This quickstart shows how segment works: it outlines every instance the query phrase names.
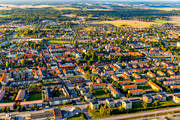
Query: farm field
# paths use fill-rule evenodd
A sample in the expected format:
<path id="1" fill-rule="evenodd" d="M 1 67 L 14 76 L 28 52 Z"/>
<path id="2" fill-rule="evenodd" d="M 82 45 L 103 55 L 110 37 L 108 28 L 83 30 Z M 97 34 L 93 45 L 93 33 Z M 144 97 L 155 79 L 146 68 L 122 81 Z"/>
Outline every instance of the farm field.
<path id="1" fill-rule="evenodd" d="M 172 16 L 171 18 L 170 16 L 170 21 L 167 22 L 174 24 L 178 26 L 180 26 L 180 16 Z"/>
<path id="2" fill-rule="evenodd" d="M 169 11 L 176 10 L 180 10 L 180 8 L 172 8 L 168 7 L 170 8 L 166 7 L 161 7 L 163 8 L 149 8 L 151 9 L 160 10 Z M 148 7 L 147 9 L 149 9 Z"/>
<path id="3" fill-rule="evenodd" d="M 115 26 L 120 27 L 125 25 L 126 26 L 137 28 L 148 28 L 152 25 L 160 25 L 161 23 L 150 22 L 146 22 L 135 20 L 116 20 L 114 21 L 106 21 L 94 22 L 91 24 L 111 24 Z"/>
<path id="4" fill-rule="evenodd" d="M 78 8 L 68 7 L 56 7 L 57 10 L 80 10 Z"/>

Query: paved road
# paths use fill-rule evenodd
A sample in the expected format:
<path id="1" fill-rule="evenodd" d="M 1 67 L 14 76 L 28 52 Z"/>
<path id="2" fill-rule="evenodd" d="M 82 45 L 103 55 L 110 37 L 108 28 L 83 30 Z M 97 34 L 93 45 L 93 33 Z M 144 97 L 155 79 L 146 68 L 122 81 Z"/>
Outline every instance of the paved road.
<path id="1" fill-rule="evenodd" d="M 172 108 L 159 110 L 147 112 L 136 113 L 132 114 L 122 115 L 109 117 L 98 119 L 96 120 L 115 120 L 126 119 L 135 117 L 139 117 L 147 115 L 151 115 L 155 114 L 164 113 L 175 111 L 176 111 L 180 110 L 180 107 L 174 107 L 176 108 Z"/>

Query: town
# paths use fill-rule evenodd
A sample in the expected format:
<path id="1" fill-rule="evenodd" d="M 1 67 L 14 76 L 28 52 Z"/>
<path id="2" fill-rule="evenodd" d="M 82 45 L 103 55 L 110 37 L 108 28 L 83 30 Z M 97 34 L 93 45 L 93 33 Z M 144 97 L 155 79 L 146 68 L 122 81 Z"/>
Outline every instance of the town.
<path id="1" fill-rule="evenodd" d="M 130 113 L 145 111 L 158 110 L 180 106 L 180 27 L 169 23 L 165 23 L 158 26 L 152 26 L 149 28 L 135 28 L 124 25 L 118 27 L 111 24 L 106 24 L 92 23 L 81 18 L 80 19 L 59 22 L 54 20 L 44 19 L 35 25 L 14 21 L 2 23 L 0 27 L 0 79 L 1 84 L 0 95 L 0 115 L 0 119 L 11 119 L 15 117 L 20 117 L 27 120 L 44 118 L 53 119 L 67 119 L 69 120 L 75 116 L 81 117 L 76 119 L 94 119 Z M 19 112 L 20 115 L 10 114 L 14 112 Z"/>

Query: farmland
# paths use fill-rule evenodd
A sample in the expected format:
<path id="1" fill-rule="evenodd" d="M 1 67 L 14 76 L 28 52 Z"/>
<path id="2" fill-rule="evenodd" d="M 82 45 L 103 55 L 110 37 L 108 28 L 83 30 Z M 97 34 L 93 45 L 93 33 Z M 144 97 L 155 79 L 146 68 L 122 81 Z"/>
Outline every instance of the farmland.
<path id="1" fill-rule="evenodd" d="M 127 26 L 137 28 L 148 28 L 152 25 L 160 25 L 160 23 L 150 22 L 146 22 L 135 20 L 117 20 L 113 21 L 106 21 L 94 22 L 91 24 L 111 24 L 118 27 L 125 26 Z"/>

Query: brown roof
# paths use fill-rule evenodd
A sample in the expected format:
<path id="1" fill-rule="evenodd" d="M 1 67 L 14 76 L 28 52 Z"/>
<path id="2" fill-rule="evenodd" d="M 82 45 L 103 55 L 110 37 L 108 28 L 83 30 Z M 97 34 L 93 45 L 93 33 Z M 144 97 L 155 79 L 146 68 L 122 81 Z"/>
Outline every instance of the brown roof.
<path id="1" fill-rule="evenodd" d="M 116 94 L 118 94 L 118 92 L 113 86 L 109 84 L 108 86 L 110 90 L 111 88 L 111 92 L 112 91 Z"/>
<path id="2" fill-rule="evenodd" d="M 134 90 L 127 90 L 131 93 L 143 92 L 143 89 L 138 89 Z"/>
<path id="3" fill-rule="evenodd" d="M 135 84 L 131 85 L 123 85 L 123 87 L 128 88 L 133 87 L 137 87 L 137 85 Z"/>

